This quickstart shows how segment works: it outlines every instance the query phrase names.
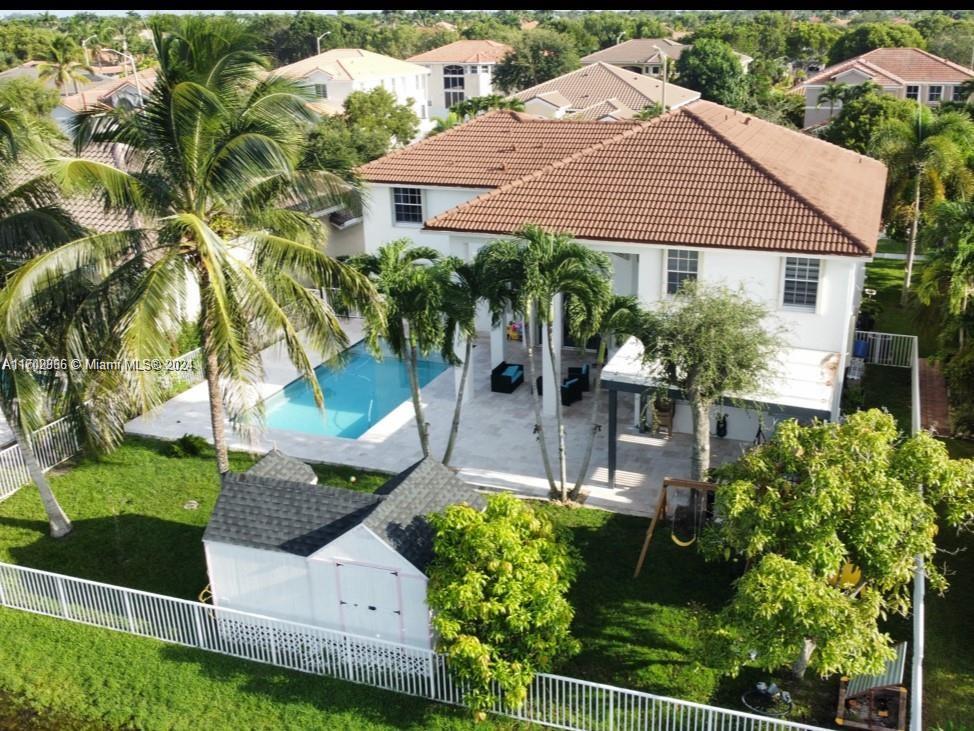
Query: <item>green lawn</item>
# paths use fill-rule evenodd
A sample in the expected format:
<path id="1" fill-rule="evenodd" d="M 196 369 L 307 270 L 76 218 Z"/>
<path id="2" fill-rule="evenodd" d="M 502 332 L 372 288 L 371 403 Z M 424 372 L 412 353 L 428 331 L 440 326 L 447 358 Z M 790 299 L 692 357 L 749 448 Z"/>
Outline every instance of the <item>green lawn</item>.
<path id="1" fill-rule="evenodd" d="M 466 722 L 466 716 L 368 690 L 78 626 L 7 611 L 0 613 L 0 644 L 17 662 L 0 663 L 0 692 L 14 692 L 24 702 L 86 719 L 103 718 L 109 726 L 157 724 L 156 714 L 173 724 L 188 710 L 184 698 L 209 699 L 207 726 L 221 729 L 218 714 L 240 706 L 253 727 L 277 725 L 274 713 L 293 713 L 322 727 L 381 728 L 382 718 L 366 714 L 352 724 L 356 707 L 403 705 L 404 724 L 449 728 Z M 738 680 L 722 680 L 701 654 L 701 636 L 713 611 L 728 599 L 734 567 L 705 564 L 694 549 L 678 549 L 665 529 L 658 532 L 641 577 L 631 578 L 648 520 L 595 510 L 561 508 L 538 502 L 537 507 L 570 533 L 585 562 L 571 597 L 577 613 L 574 631 L 584 650 L 558 671 L 576 677 L 736 708 L 741 691 L 758 677 L 751 673 Z M 28 487 L 0 505 L 0 560 L 186 598 L 194 598 L 207 582 L 200 538 L 218 492 L 213 457 L 169 458 L 162 443 L 132 437 L 113 454 L 98 459 L 86 458 L 52 477 L 53 487 L 76 529 L 65 541 L 49 540 L 36 492 Z M 387 478 L 346 469 L 320 468 L 321 482 L 372 490 Z M 810 681 L 805 689 L 781 679 L 797 695 L 806 714 L 815 713 L 823 721 L 822 693 L 833 703 L 833 685 Z M 118 715 L 126 707 L 124 695 L 141 698 L 129 720 Z M 232 467 L 243 470 L 253 461 L 248 455 L 234 454 Z M 66 664 L 57 660 L 60 645 L 71 645 L 72 660 Z M 91 685 L 108 689 L 82 702 L 83 689 Z M 73 669 L 76 663 L 91 669 L 79 676 Z M 344 701 L 334 707 L 329 701 L 338 695 Z M 199 508 L 187 509 L 188 501 L 197 501 Z M 126 666 L 140 668 L 132 678 Z M 280 710 L 275 703 L 289 697 Z"/>
<path id="2" fill-rule="evenodd" d="M 918 321 L 918 314 L 913 308 L 900 306 L 900 297 L 904 276 L 905 266 L 903 261 L 887 260 L 876 260 L 866 265 L 867 274 L 865 287 L 877 290 L 876 298 L 882 306 L 876 317 L 875 331 L 883 332 L 918 335 L 920 356 L 925 357 L 934 353 L 936 349 L 936 332 L 934 328 L 921 327 Z M 922 262 L 914 265 L 914 281 L 922 266 Z"/>
<path id="3" fill-rule="evenodd" d="M 906 254 L 907 252 L 907 246 L 906 242 L 887 238 L 880 238 L 878 244 L 877 251 L 881 253 Z"/>

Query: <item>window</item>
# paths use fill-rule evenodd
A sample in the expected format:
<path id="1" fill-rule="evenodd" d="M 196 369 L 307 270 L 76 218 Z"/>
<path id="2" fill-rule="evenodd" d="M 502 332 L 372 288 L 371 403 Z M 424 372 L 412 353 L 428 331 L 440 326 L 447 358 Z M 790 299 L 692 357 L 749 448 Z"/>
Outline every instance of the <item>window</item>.
<path id="1" fill-rule="evenodd" d="M 919 86 L 915 85 L 908 85 L 906 88 L 906 99 L 911 100 L 919 100 Z"/>
<path id="2" fill-rule="evenodd" d="M 660 71 L 660 66 L 658 65 L 653 65 L 652 67 L 651 65 L 650 73 L 655 76 L 655 75 L 659 75 Z"/>
<path id="3" fill-rule="evenodd" d="M 457 65 L 449 65 L 444 67 L 444 82 L 445 104 L 447 108 L 451 107 L 465 99 L 464 88 L 464 67 Z"/>
<path id="4" fill-rule="evenodd" d="M 314 84 L 314 91 L 315 95 L 319 98 L 326 99 L 328 98 L 327 87 L 325 84 Z"/>
<path id="5" fill-rule="evenodd" d="M 476 74 L 478 71 L 478 67 L 476 66 L 470 66 L 468 69 L 468 73 L 472 74 Z"/>
<path id="6" fill-rule="evenodd" d="M 491 73 L 491 67 L 488 65 L 483 65 L 481 66 L 480 67 L 480 73 L 487 74 Z"/>
<path id="7" fill-rule="evenodd" d="M 393 188 L 394 214 L 395 223 L 423 223 L 422 193 L 419 188 Z"/>
<path id="8" fill-rule="evenodd" d="M 786 257 L 785 264 L 783 295 L 783 306 L 814 310 L 816 306 L 820 271 L 820 260 L 798 257 Z"/>
<path id="9" fill-rule="evenodd" d="M 937 102 L 941 101 L 943 87 L 939 85 L 931 85 L 928 89 L 928 102 Z"/>
<path id="10" fill-rule="evenodd" d="M 963 87 L 958 85 L 953 87 L 952 94 L 952 101 L 957 102 L 963 102 L 964 100 Z"/>
<path id="11" fill-rule="evenodd" d="M 698 252 L 685 250 L 667 250 L 666 280 L 666 293 L 672 295 L 678 292 L 684 281 L 697 279 L 699 256 Z"/>

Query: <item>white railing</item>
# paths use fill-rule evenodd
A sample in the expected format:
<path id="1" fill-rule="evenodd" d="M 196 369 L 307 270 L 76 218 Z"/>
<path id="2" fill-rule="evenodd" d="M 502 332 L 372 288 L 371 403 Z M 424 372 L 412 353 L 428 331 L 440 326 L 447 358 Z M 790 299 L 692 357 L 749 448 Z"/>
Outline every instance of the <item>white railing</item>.
<path id="1" fill-rule="evenodd" d="M 217 607 L 8 564 L 0 563 L 0 606 L 55 617 L 304 672 L 331 677 L 455 705 L 463 705 L 464 687 L 449 672 L 446 659 L 433 651 Z M 630 728 L 648 731 L 783 731 L 787 729 L 821 730 L 815 727 L 549 674 L 536 675 L 524 704 L 513 712 L 499 704 L 493 712 L 552 727 L 580 731 L 613 731 Z"/>
<path id="2" fill-rule="evenodd" d="M 170 385 L 178 381 L 190 386 L 200 383 L 204 378 L 201 347 L 171 359 L 172 368 L 165 374 Z"/>
<path id="3" fill-rule="evenodd" d="M 64 417 L 42 427 L 34 432 L 31 439 L 33 451 L 42 469 L 46 471 L 72 457 L 80 451 L 77 429 L 72 417 Z M 30 477 L 18 445 L 13 443 L 0 451 L 0 500 L 5 499 L 30 482 Z"/>
<path id="4" fill-rule="evenodd" d="M 867 345 L 867 351 L 864 357 L 865 363 L 909 368 L 912 364 L 916 336 L 891 333 L 856 330 L 855 335 L 855 341 L 865 341 Z"/>
<path id="5" fill-rule="evenodd" d="M 918 338 L 913 335 L 911 354 L 911 434 L 917 434 L 922 428 L 922 421 L 920 391 L 920 379 L 919 356 Z"/>

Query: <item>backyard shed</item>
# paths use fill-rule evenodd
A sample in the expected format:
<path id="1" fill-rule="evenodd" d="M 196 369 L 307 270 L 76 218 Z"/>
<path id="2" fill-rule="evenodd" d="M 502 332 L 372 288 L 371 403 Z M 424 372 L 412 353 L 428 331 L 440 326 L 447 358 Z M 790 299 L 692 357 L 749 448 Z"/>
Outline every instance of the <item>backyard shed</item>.
<path id="1" fill-rule="evenodd" d="M 446 467 L 428 457 L 394 477 L 373 494 L 312 484 L 313 472 L 301 462 L 273 452 L 247 472 L 223 475 L 221 492 L 203 539 L 214 605 L 422 647 L 432 646 L 426 593 L 427 579 L 425 570 L 432 557 L 432 530 L 426 516 L 458 502 L 482 508 L 486 500 Z"/>

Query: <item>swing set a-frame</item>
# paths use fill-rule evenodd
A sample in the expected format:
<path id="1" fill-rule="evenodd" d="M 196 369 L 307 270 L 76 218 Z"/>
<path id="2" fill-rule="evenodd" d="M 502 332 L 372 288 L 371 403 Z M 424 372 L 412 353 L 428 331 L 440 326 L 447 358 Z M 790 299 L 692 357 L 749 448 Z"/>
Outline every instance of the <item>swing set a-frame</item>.
<path id="1" fill-rule="evenodd" d="M 675 529 L 676 515 L 671 526 L 671 537 L 675 544 L 681 547 L 690 547 L 697 539 L 707 511 L 707 496 L 715 491 L 716 484 L 679 478 L 664 477 L 655 512 L 652 518 L 644 540 L 634 574 L 634 578 L 638 577 L 643 566 L 657 523 L 666 516 L 668 493 L 669 488 L 691 490 L 691 498 L 689 507 L 690 517 L 690 529 L 685 536 L 678 536 Z"/>

